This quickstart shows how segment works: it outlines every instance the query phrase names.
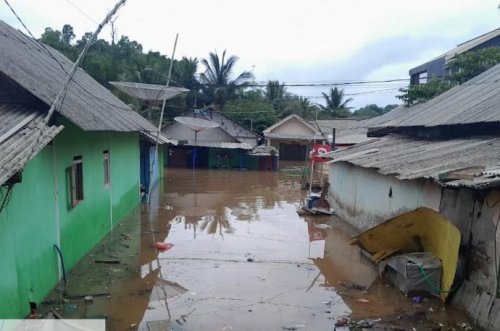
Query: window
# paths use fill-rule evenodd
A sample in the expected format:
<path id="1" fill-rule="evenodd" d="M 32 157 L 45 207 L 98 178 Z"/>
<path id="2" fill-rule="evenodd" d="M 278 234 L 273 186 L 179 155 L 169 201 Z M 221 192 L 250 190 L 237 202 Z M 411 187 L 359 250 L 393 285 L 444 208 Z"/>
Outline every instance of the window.
<path id="1" fill-rule="evenodd" d="M 68 204 L 70 208 L 74 208 L 84 199 L 83 188 L 83 163 L 82 156 L 77 156 L 73 158 L 73 163 L 67 170 L 68 191 Z"/>
<path id="2" fill-rule="evenodd" d="M 111 171 L 110 160 L 110 154 L 108 150 L 104 150 L 106 151 L 103 151 L 103 161 L 104 181 L 104 188 L 106 189 L 110 187 L 110 180 L 111 176 L 110 171 Z"/>

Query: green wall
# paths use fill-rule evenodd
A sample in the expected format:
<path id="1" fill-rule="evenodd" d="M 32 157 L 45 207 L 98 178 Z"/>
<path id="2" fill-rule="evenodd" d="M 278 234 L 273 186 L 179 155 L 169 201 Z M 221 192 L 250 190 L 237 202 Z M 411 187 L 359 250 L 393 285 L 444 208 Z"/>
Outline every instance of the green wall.
<path id="1" fill-rule="evenodd" d="M 53 186 L 51 147 L 49 145 L 37 155 L 24 169 L 22 183 L 14 185 L 10 202 L 0 215 L 0 269 L 2 273 L 0 284 L 0 318 L 16 318 L 23 317 L 29 313 L 29 301 L 40 302 L 58 280 L 58 270 L 57 261 L 53 246 L 57 239 L 55 221 L 54 184 Z M 6 188 L 0 188 L 2 196 L 6 193 Z"/>
<path id="2" fill-rule="evenodd" d="M 66 121 L 62 121 L 66 128 L 54 139 L 57 153 L 58 180 L 62 199 L 59 200 L 61 223 L 61 244 L 66 264 L 70 267 L 74 266 L 84 254 L 109 232 L 113 224 L 128 214 L 137 206 L 139 198 L 139 143 L 138 134 L 122 133 L 98 132 L 86 133 Z M 81 155 L 83 160 L 84 200 L 70 210 L 66 197 L 66 176 L 65 169 L 73 164 L 73 157 Z M 111 187 L 106 189 L 104 183 L 103 158 L 102 153 L 105 149 L 110 151 L 111 165 Z M 112 220 L 110 209 L 111 204 L 113 205 Z M 75 238 L 83 239 L 75 242 Z"/>
<path id="3" fill-rule="evenodd" d="M 53 245 L 58 243 L 58 233 L 60 233 L 60 246 L 64 256 L 66 267 L 69 270 L 125 216 L 135 209 L 139 201 L 139 138 L 137 133 L 85 132 L 63 119 L 58 118 L 58 122 L 66 127 L 54 140 L 52 144 L 42 150 L 24 169 L 22 182 L 14 186 L 11 200 L 7 207 L 0 215 L 0 268 L 3 272 L 0 284 L 0 318 L 17 318 L 26 316 L 29 312 L 29 301 L 40 302 L 58 282 L 58 259 Z M 84 198 L 75 208 L 68 208 L 67 195 L 66 168 L 72 165 L 74 156 L 82 156 L 83 164 Z M 104 188 L 103 151 L 110 150 L 111 168 L 111 184 L 110 188 Z M 57 183 L 59 220 L 60 228 L 58 229 L 53 168 L 57 171 Z M 1 193 L 6 194 L 3 187 Z"/>

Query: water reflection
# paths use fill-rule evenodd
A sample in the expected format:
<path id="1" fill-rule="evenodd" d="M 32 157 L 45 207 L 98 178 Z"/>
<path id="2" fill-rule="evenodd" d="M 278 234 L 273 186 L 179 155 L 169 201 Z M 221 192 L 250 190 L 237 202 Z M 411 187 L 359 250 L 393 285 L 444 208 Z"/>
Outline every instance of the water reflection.
<path id="1" fill-rule="evenodd" d="M 231 225 L 232 221 L 254 222 L 260 220 L 259 209 L 270 209 L 281 206 L 283 202 L 272 186 L 277 184 L 277 173 L 252 173 L 250 182 L 248 173 L 214 171 L 198 172 L 176 170 L 168 170 L 165 185 L 163 200 L 169 203 L 176 202 L 171 207 L 175 213 L 171 223 L 177 224 L 182 222 L 186 230 L 191 230 L 195 239 L 198 231 L 202 231 L 211 235 L 217 234 L 222 238 L 227 234 L 234 234 L 235 228 Z"/>

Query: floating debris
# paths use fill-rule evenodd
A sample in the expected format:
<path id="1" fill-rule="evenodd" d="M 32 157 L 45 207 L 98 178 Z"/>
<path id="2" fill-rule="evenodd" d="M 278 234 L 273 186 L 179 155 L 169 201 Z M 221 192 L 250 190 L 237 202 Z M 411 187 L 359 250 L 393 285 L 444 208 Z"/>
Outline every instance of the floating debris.
<path id="1" fill-rule="evenodd" d="M 159 242 L 155 242 L 152 246 L 162 252 L 166 251 L 172 248 L 174 245 L 169 243 Z"/>

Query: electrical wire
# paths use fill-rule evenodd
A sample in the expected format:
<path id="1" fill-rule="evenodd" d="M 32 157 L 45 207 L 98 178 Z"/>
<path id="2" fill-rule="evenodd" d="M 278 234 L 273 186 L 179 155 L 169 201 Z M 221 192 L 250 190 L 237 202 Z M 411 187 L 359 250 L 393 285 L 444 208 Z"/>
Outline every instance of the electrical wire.
<path id="1" fill-rule="evenodd" d="M 84 11 L 73 3 L 73 2 L 69 0 L 64 0 L 69 4 L 75 9 L 85 16 L 87 18 L 96 24 L 100 24 L 95 20 L 89 15 Z"/>

